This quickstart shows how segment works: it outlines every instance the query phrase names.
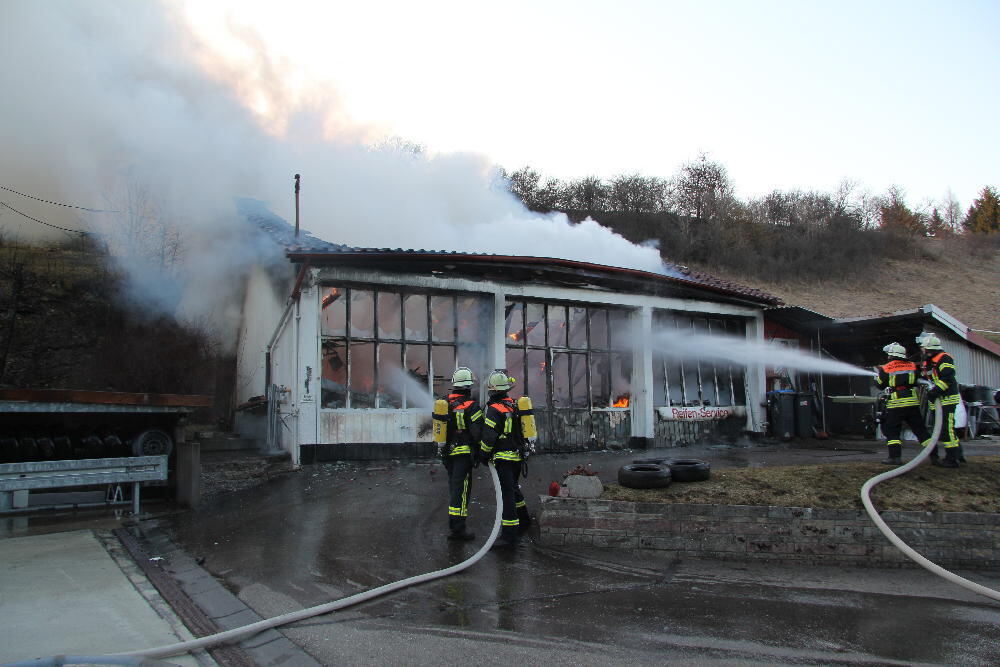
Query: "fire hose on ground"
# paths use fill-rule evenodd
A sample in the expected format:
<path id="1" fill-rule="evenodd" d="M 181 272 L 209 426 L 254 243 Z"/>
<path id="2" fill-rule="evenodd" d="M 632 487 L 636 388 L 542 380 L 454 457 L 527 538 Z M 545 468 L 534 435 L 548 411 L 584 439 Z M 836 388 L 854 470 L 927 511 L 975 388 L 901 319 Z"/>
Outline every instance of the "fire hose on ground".
<path id="1" fill-rule="evenodd" d="M 861 498 L 868 515 L 885 537 L 905 555 L 929 571 L 971 591 L 995 600 L 1000 600 L 1000 592 L 971 581 L 955 574 L 930 561 L 907 545 L 891 530 L 875 509 L 870 499 L 869 494 L 873 487 L 883 481 L 905 474 L 923 462 L 937 446 L 942 426 L 942 410 L 939 398 L 935 403 L 935 425 L 930 440 L 918 455 L 903 465 L 869 479 L 861 488 Z"/>
<path id="2" fill-rule="evenodd" d="M 46 665 L 85 664 L 113 664 L 136 665 L 141 664 L 143 659 L 169 657 L 248 637 L 272 628 L 345 608 L 409 586 L 430 581 L 452 575 L 469 567 L 478 561 L 490 550 L 500 531 L 502 514 L 502 498 L 499 480 L 494 466 L 487 466 L 490 471 L 495 492 L 496 512 L 492 530 L 484 545 L 468 559 L 452 566 L 394 582 L 344 598 L 233 629 L 191 640 L 159 647 L 100 656 L 64 655 L 10 663 L 0 667 L 22 667 Z"/>

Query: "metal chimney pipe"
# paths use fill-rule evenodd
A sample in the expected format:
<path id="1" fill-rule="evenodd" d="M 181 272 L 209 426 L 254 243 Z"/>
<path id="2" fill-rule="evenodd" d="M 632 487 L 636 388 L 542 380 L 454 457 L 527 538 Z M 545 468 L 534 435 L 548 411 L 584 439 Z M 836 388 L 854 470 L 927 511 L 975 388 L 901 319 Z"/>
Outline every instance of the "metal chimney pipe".
<path id="1" fill-rule="evenodd" d="M 299 203 L 300 181 L 300 174 L 294 174 L 295 188 L 294 187 L 295 196 L 295 238 L 297 239 L 299 235 L 299 230 L 300 226 L 299 221 Z"/>

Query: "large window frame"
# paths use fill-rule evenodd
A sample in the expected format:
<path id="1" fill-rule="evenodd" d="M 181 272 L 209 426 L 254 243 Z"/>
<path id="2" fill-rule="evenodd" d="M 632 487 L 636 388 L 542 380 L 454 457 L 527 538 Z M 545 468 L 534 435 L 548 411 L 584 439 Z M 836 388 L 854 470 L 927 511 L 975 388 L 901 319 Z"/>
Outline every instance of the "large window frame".
<path id="1" fill-rule="evenodd" d="M 454 369 L 461 365 L 477 369 L 485 367 L 484 332 L 488 330 L 487 304 L 492 301 L 480 294 L 430 291 L 374 285 L 348 285 L 324 286 L 322 292 L 320 322 L 322 381 L 321 410 L 353 409 L 382 410 L 431 409 L 434 398 L 447 394 Z"/>
<path id="2" fill-rule="evenodd" d="M 734 406 L 746 405 L 745 368 L 736 364 L 698 360 L 675 359 L 654 349 L 653 354 L 653 399 L 655 407 Z M 659 332 L 677 329 L 677 335 L 704 334 L 715 337 L 745 337 L 746 321 L 737 317 L 677 311 L 656 310 L 653 317 L 653 330 Z"/>
<path id="3" fill-rule="evenodd" d="M 632 353 L 630 310 L 623 308 L 574 302 L 540 301 L 508 298 L 505 303 L 505 356 L 508 373 L 516 377 L 518 381 L 510 392 L 512 396 L 530 395 L 536 408 L 595 410 L 626 410 L 631 397 Z"/>

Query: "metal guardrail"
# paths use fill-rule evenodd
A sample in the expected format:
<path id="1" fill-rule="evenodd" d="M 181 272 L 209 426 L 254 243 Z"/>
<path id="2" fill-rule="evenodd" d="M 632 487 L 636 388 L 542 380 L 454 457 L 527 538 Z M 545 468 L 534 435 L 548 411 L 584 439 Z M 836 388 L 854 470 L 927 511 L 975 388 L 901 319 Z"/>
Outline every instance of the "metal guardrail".
<path id="1" fill-rule="evenodd" d="M 47 489 L 63 487 L 114 484 L 131 482 L 133 486 L 133 513 L 139 514 L 140 483 L 144 481 L 159 481 L 168 479 L 168 456 L 162 455 L 93 459 L 26 462 L 0 464 L 0 493 L 27 490 Z"/>

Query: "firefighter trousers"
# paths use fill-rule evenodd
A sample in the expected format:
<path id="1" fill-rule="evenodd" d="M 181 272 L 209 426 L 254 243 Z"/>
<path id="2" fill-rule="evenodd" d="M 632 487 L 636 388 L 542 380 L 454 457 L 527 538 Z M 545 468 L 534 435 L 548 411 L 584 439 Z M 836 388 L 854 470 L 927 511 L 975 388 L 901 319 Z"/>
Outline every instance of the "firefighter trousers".
<path id="1" fill-rule="evenodd" d="M 518 461 L 495 460 L 494 464 L 500 483 L 502 499 L 502 522 L 501 535 L 509 541 L 516 541 L 519 535 L 519 508 L 525 507 L 525 502 L 518 484 L 522 463 Z"/>
<path id="2" fill-rule="evenodd" d="M 881 427 L 883 435 L 887 440 L 887 445 L 901 445 L 900 437 L 904 422 L 908 426 L 921 444 L 925 442 L 931 437 L 925 425 L 919 407 L 915 406 L 889 408 L 885 410 Z"/>
<path id="3" fill-rule="evenodd" d="M 471 474 L 473 467 L 473 458 L 471 454 L 447 455 L 443 461 L 448 474 L 449 502 L 448 512 L 450 530 L 459 531 L 463 529 L 465 524 L 465 519 L 468 515 L 468 506 L 471 490 Z"/>
<path id="4" fill-rule="evenodd" d="M 942 426 L 938 441 L 947 449 L 958 447 L 960 443 L 955 430 L 955 413 L 958 405 L 953 403 L 948 405 L 942 405 Z"/>

